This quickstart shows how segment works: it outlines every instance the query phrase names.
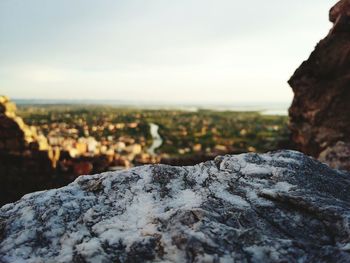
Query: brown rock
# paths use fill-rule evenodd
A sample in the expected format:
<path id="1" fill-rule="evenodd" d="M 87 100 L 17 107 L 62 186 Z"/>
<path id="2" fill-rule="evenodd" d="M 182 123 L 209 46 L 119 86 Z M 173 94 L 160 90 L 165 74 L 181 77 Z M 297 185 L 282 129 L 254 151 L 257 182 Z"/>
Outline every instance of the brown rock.
<path id="1" fill-rule="evenodd" d="M 54 166 L 56 165 L 59 154 L 51 152 L 51 149 L 47 142 L 46 137 L 37 134 L 35 130 L 24 123 L 23 119 L 16 115 L 16 105 L 10 101 L 8 97 L 0 96 L 0 187 L 0 206 L 5 203 L 10 201 L 14 201 L 24 194 L 33 191 L 46 189 L 52 187 L 54 176 Z M 62 182 L 57 182 L 58 185 L 62 185 Z"/>
<path id="2" fill-rule="evenodd" d="M 77 176 L 83 175 L 87 175 L 91 173 L 93 169 L 93 165 L 89 162 L 83 162 L 84 161 L 74 164 L 74 174 Z"/>
<path id="3" fill-rule="evenodd" d="M 0 95 L 0 104 L 3 104 L 9 101 L 9 98 L 6 96 Z"/>
<path id="4" fill-rule="evenodd" d="M 290 120 L 290 128 L 292 132 L 292 137 L 298 149 L 309 155 L 319 158 L 322 151 L 322 160 L 327 162 L 332 166 L 338 168 L 345 168 L 350 166 L 347 160 L 334 162 L 334 150 L 343 151 L 344 147 L 337 146 L 337 142 L 341 141 L 346 144 L 350 143 L 350 0 L 344 0 L 337 3 L 330 11 L 330 19 L 334 24 L 333 28 L 325 39 L 321 40 L 312 53 L 307 61 L 303 62 L 289 81 L 289 83 L 295 94 L 293 102 L 289 110 Z M 327 153 L 332 154 L 332 157 L 326 157 Z M 339 152 L 337 156 L 344 154 Z"/>
<path id="5" fill-rule="evenodd" d="M 5 143 L 6 150 L 11 151 L 22 151 L 23 149 L 23 143 L 22 141 L 15 138 L 11 139 L 8 139 Z"/>
<path id="6" fill-rule="evenodd" d="M 338 18 L 344 15 L 346 16 L 350 16 L 350 1 L 348 0 L 341 0 L 343 1 L 339 1 L 333 8 L 332 7 L 329 14 L 329 18 L 331 22 L 335 23 Z"/>
<path id="7" fill-rule="evenodd" d="M 331 166 L 338 169 L 343 169 L 350 170 L 350 143 L 341 142 L 337 142 L 334 146 L 330 147 L 327 148 L 327 149 L 320 153 L 319 158 L 320 161 L 327 163 Z"/>
<path id="8" fill-rule="evenodd" d="M 4 114 L 6 111 L 5 105 L 0 103 L 0 114 Z"/>
<path id="9" fill-rule="evenodd" d="M 29 126 L 24 123 L 23 119 L 16 115 L 16 105 L 10 101 L 8 97 L 4 96 L 0 96 L 0 141 L 2 141 L 2 146 L 0 149 L 4 149 L 4 145 L 6 146 L 5 149 L 20 151 L 25 147 L 29 149 L 46 150 L 51 150 L 49 145 L 46 137 L 37 134 L 35 128 Z M 37 147 L 33 147 L 33 145 L 37 145 Z"/>

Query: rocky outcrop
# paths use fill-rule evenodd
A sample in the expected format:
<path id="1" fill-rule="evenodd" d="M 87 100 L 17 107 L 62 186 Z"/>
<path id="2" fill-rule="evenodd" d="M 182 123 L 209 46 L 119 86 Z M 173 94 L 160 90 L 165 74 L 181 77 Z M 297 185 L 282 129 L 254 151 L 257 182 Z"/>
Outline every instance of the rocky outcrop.
<path id="1" fill-rule="evenodd" d="M 46 137 L 38 134 L 35 127 L 31 127 L 25 124 L 23 120 L 16 113 L 16 105 L 5 96 L 0 96 L 0 205 L 9 202 L 13 202 L 25 194 L 30 192 L 49 188 L 53 186 L 53 177 L 54 173 L 53 168 L 53 164 L 54 158 L 53 151 L 48 144 Z"/>
<path id="2" fill-rule="evenodd" d="M 290 126 L 292 133 L 293 140 L 296 144 L 298 149 L 309 155 L 319 158 L 326 162 L 331 166 L 335 168 L 346 169 L 350 170 L 350 163 L 349 158 L 344 158 L 345 152 L 350 152 L 350 34 L 350 0 L 342 0 L 333 7 L 330 12 L 330 20 L 334 25 L 327 37 L 318 44 L 307 61 L 303 62 L 293 75 L 289 82 L 295 94 L 294 99 L 289 111 L 290 117 Z"/>
<path id="3" fill-rule="evenodd" d="M 349 144 L 348 144 L 341 141 L 330 147 L 327 148 L 320 154 L 318 159 L 322 162 L 330 164 L 334 167 L 339 168 L 339 167 L 350 171 L 350 149 Z"/>
<path id="4" fill-rule="evenodd" d="M 49 146 L 46 138 L 37 134 L 35 127 L 30 127 L 26 125 L 20 117 L 16 115 L 16 105 L 10 101 L 8 97 L 4 96 L 0 96 L 0 151 L 4 151 L 17 153 L 22 152 L 27 149 L 45 150 L 49 150 Z"/>
<path id="5" fill-rule="evenodd" d="M 66 187 L 27 195 L 17 202 L 3 206 L 0 210 L 0 262 L 143 262 L 147 261 L 168 262 L 350 262 L 350 174 L 335 170 L 300 153 L 292 151 L 281 151 L 269 154 L 254 154 L 228 155 L 196 166 L 180 167 L 157 165 L 139 167 L 124 171 L 81 177 Z"/>

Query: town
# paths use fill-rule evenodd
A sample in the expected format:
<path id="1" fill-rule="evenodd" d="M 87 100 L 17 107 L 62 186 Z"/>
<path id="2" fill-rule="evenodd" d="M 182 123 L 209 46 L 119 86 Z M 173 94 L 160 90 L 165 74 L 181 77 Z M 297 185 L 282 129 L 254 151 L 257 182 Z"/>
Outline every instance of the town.
<path id="1" fill-rule="evenodd" d="M 287 117 L 263 115 L 258 112 L 242 112 L 202 110 L 195 111 L 177 110 L 162 110 L 140 109 L 128 107 L 69 105 L 20 105 L 18 113 L 28 125 L 35 127 L 39 135 L 47 138 L 47 142 L 53 150 L 55 166 L 62 171 L 72 170 L 75 175 L 87 174 L 109 170 L 117 170 L 139 165 L 153 163 L 164 163 L 182 165 L 197 163 L 201 161 L 213 158 L 217 155 L 230 153 L 251 152 L 262 152 L 277 149 L 280 143 L 288 140 Z M 151 124 L 157 127 L 157 134 L 152 134 L 150 127 Z M 154 149 L 154 140 L 158 140 L 158 147 Z"/>

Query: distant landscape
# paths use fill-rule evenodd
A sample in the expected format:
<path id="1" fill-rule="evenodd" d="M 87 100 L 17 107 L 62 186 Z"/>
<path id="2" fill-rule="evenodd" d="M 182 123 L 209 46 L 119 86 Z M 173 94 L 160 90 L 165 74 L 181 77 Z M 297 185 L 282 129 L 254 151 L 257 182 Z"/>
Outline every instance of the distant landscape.
<path id="1" fill-rule="evenodd" d="M 212 160 L 219 155 L 244 153 L 248 152 L 261 153 L 290 147 L 290 132 L 288 128 L 289 118 L 282 112 L 287 109 L 278 104 L 262 105 L 252 104 L 238 104 L 233 106 L 201 105 L 190 104 L 182 105 L 173 104 L 167 105 L 109 101 L 33 100 L 12 100 L 5 96 L 0 96 L 1 125 L 0 134 L 0 167 L 3 173 L 1 185 L 15 185 L 10 188 L 2 187 L 0 194 L 0 204 L 16 200 L 24 194 L 33 191 L 64 186 L 81 176 L 125 169 L 146 164 L 166 164 L 176 166 L 186 166 L 195 165 L 208 160 Z"/>
<path id="2" fill-rule="evenodd" d="M 281 143 L 288 140 L 288 119 L 281 104 L 269 105 L 244 105 L 215 107 L 215 105 L 202 106 L 190 105 L 170 105 L 165 106 L 141 104 L 137 106 L 130 104 L 112 106 L 112 102 L 103 106 L 104 101 L 88 101 L 84 103 L 68 101 L 29 101 L 17 100 L 18 108 L 18 115 L 22 117 L 27 124 L 36 127 L 39 133 L 46 137 L 50 146 L 57 147 L 68 156 L 75 158 L 84 156 L 109 155 L 110 167 L 128 167 L 140 164 L 166 162 L 177 164 L 192 164 L 197 161 L 174 161 L 180 159 L 191 159 L 201 161 L 219 154 L 247 152 L 263 152 L 278 149 Z M 160 141 L 158 148 L 150 150 L 157 136 Z M 158 134 L 151 134 L 150 124 L 156 125 Z"/>
<path id="3" fill-rule="evenodd" d="M 195 103 L 186 103 L 154 101 L 150 102 L 144 101 L 139 102 L 122 100 L 94 100 L 84 99 L 80 100 L 72 99 L 13 99 L 13 102 L 20 106 L 34 106 L 65 105 L 106 106 L 110 106 L 118 108 L 125 108 L 152 109 L 156 110 L 161 109 L 166 109 L 192 111 L 196 111 L 202 109 L 217 111 L 254 111 L 270 115 L 288 115 L 288 109 L 290 105 L 291 101 L 273 102 L 227 102 L 215 103 L 211 102 Z"/>

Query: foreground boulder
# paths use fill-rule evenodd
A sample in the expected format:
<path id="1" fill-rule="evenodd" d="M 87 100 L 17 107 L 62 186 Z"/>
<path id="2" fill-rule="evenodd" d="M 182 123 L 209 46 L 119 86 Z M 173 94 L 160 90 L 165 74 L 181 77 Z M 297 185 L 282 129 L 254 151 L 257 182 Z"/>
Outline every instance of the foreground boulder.
<path id="1" fill-rule="evenodd" d="M 292 135 L 295 143 L 298 149 L 307 154 L 326 162 L 334 168 L 350 170 L 350 156 L 345 153 L 350 151 L 350 35 L 350 0 L 341 0 L 330 11 L 330 20 L 334 25 L 327 37 L 318 44 L 307 61 L 303 62 L 289 81 L 295 95 L 292 105 L 289 111 Z"/>
<path id="2" fill-rule="evenodd" d="M 0 262 L 143 262 L 147 261 L 180 262 L 350 262 L 350 174 L 332 169 L 300 153 L 291 151 L 281 151 L 269 154 L 245 154 L 233 156 L 218 157 L 214 160 L 196 166 L 176 167 L 157 165 L 139 167 L 129 170 L 81 177 L 66 187 L 27 195 L 17 202 L 3 206 L 0 210 Z"/>

